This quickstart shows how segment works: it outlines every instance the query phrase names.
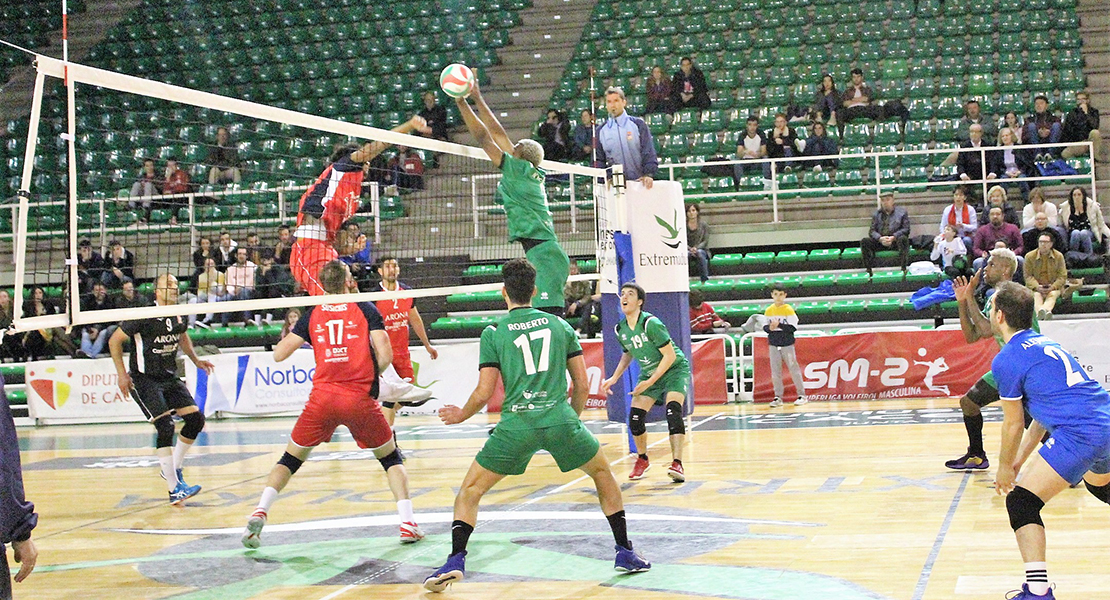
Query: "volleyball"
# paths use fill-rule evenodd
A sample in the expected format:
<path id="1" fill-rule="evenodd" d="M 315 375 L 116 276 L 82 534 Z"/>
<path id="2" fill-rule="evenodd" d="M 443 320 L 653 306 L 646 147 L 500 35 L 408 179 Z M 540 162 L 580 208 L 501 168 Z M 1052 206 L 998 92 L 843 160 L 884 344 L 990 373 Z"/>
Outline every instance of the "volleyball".
<path id="1" fill-rule="evenodd" d="M 473 88 L 474 78 L 474 71 L 465 65 L 458 63 L 454 63 L 449 65 L 442 70 L 440 77 L 440 83 L 441 87 L 446 94 L 453 98 L 462 98 L 468 96 Z"/>

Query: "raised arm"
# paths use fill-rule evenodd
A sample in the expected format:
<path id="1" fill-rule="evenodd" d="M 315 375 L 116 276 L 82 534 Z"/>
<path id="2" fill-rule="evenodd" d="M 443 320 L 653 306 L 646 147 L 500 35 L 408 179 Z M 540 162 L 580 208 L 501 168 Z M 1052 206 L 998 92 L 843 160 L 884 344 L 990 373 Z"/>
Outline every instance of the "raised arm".
<path id="1" fill-rule="evenodd" d="M 511 154 L 515 144 L 511 141 L 503 127 L 484 100 L 484 98 L 481 94 L 479 83 L 475 74 L 475 79 L 470 96 L 474 101 L 477 115 L 481 121 L 489 131 L 492 138 L 502 151 Z"/>
<path id="2" fill-rule="evenodd" d="M 495 167 L 500 168 L 504 152 L 501 148 L 494 140 L 490 132 L 486 126 L 478 117 L 465 98 L 456 98 L 456 103 L 465 123 L 470 131 L 475 137 L 479 145 L 487 154 L 493 163 Z"/>
<path id="3" fill-rule="evenodd" d="M 380 141 L 373 141 L 365 144 L 360 148 L 351 154 L 351 160 L 356 163 L 363 163 L 368 162 L 380 154 L 392 144 Z M 391 131 L 404 134 L 410 134 L 413 130 L 427 128 L 426 120 L 419 116 L 413 116 L 411 119 L 391 129 Z"/>

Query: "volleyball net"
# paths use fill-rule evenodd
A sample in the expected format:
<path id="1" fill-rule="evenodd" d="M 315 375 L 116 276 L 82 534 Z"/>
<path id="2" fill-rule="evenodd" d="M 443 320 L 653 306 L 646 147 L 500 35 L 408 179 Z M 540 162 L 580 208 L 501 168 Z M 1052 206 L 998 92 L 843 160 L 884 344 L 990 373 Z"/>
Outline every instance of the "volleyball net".
<path id="1" fill-rule="evenodd" d="M 175 315 L 281 312 L 285 309 L 335 301 L 335 296 L 306 296 L 280 266 L 294 240 L 300 198 L 326 168 L 337 145 L 378 141 L 391 145 L 365 168 L 360 211 L 345 226 L 335 248 L 359 282 L 359 293 L 343 295 L 344 301 L 443 296 L 500 289 L 499 264 L 524 253 L 519 244 L 508 244 L 505 212 L 497 192 L 498 172 L 480 148 L 390 130 L 416 113 L 376 110 L 373 94 L 298 81 L 287 82 L 279 100 L 246 87 L 234 98 L 36 56 L 37 75 L 17 201 L 1 215 L 12 220 L 11 234 L 0 240 L 13 253 L 15 299 L 44 295 L 61 309 L 55 314 L 20 314 L 15 326 L 22 330 Z M 545 160 L 545 186 L 559 241 L 583 269 L 579 279 L 595 279 L 610 206 L 620 190 L 605 185 L 604 170 Z M 87 300 L 101 283 L 114 295 L 132 287 L 153 301 L 153 283 L 163 274 L 173 274 L 180 284 L 179 304 L 90 310 Z M 402 280 L 413 290 L 378 292 L 376 265 L 386 256 L 399 259 Z M 254 265 L 252 287 L 243 294 L 244 261 Z M 473 139 L 466 131 L 453 134 L 462 141 Z"/>

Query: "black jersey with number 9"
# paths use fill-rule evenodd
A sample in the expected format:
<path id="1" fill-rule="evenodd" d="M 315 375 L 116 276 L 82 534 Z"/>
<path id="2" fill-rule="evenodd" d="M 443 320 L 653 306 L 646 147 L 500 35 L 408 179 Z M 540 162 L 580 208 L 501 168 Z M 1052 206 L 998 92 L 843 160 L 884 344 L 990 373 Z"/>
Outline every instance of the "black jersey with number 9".
<path id="1" fill-rule="evenodd" d="M 130 357 L 130 373 L 133 375 L 138 373 L 155 378 L 176 378 L 176 359 L 179 346 L 179 336 L 186 332 L 187 326 L 183 318 L 179 316 L 172 317 L 154 318 L 123 322 L 120 327 L 131 338 L 132 346 Z"/>

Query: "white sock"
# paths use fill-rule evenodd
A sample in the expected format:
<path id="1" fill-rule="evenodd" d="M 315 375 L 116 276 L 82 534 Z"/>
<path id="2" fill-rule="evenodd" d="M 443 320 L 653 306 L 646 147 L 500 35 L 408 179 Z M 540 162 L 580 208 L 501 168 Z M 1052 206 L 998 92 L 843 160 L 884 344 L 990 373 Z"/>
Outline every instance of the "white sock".
<path id="1" fill-rule="evenodd" d="M 276 499 L 279 493 L 274 487 L 266 487 L 263 492 L 258 505 L 257 509 L 262 510 L 268 513 L 272 505 Z"/>
<path id="2" fill-rule="evenodd" d="M 411 500 L 407 499 L 397 501 L 397 509 L 402 523 L 409 522 L 415 522 L 413 508 Z"/>
<path id="3" fill-rule="evenodd" d="M 1043 596 L 1047 594 L 1050 589 L 1047 574 L 1047 562 L 1030 562 L 1025 564 L 1026 576 L 1026 582 L 1030 591 L 1034 594 Z"/>
<path id="4" fill-rule="evenodd" d="M 161 471 L 167 483 L 168 491 L 173 492 L 178 484 L 178 480 L 174 466 L 172 453 L 170 448 L 159 448 L 157 451 Z"/>
<path id="5" fill-rule="evenodd" d="M 192 445 L 191 443 L 187 443 L 179 436 L 175 445 L 173 448 L 173 463 L 175 469 L 181 469 L 182 467 L 185 454 L 191 449 Z"/>

